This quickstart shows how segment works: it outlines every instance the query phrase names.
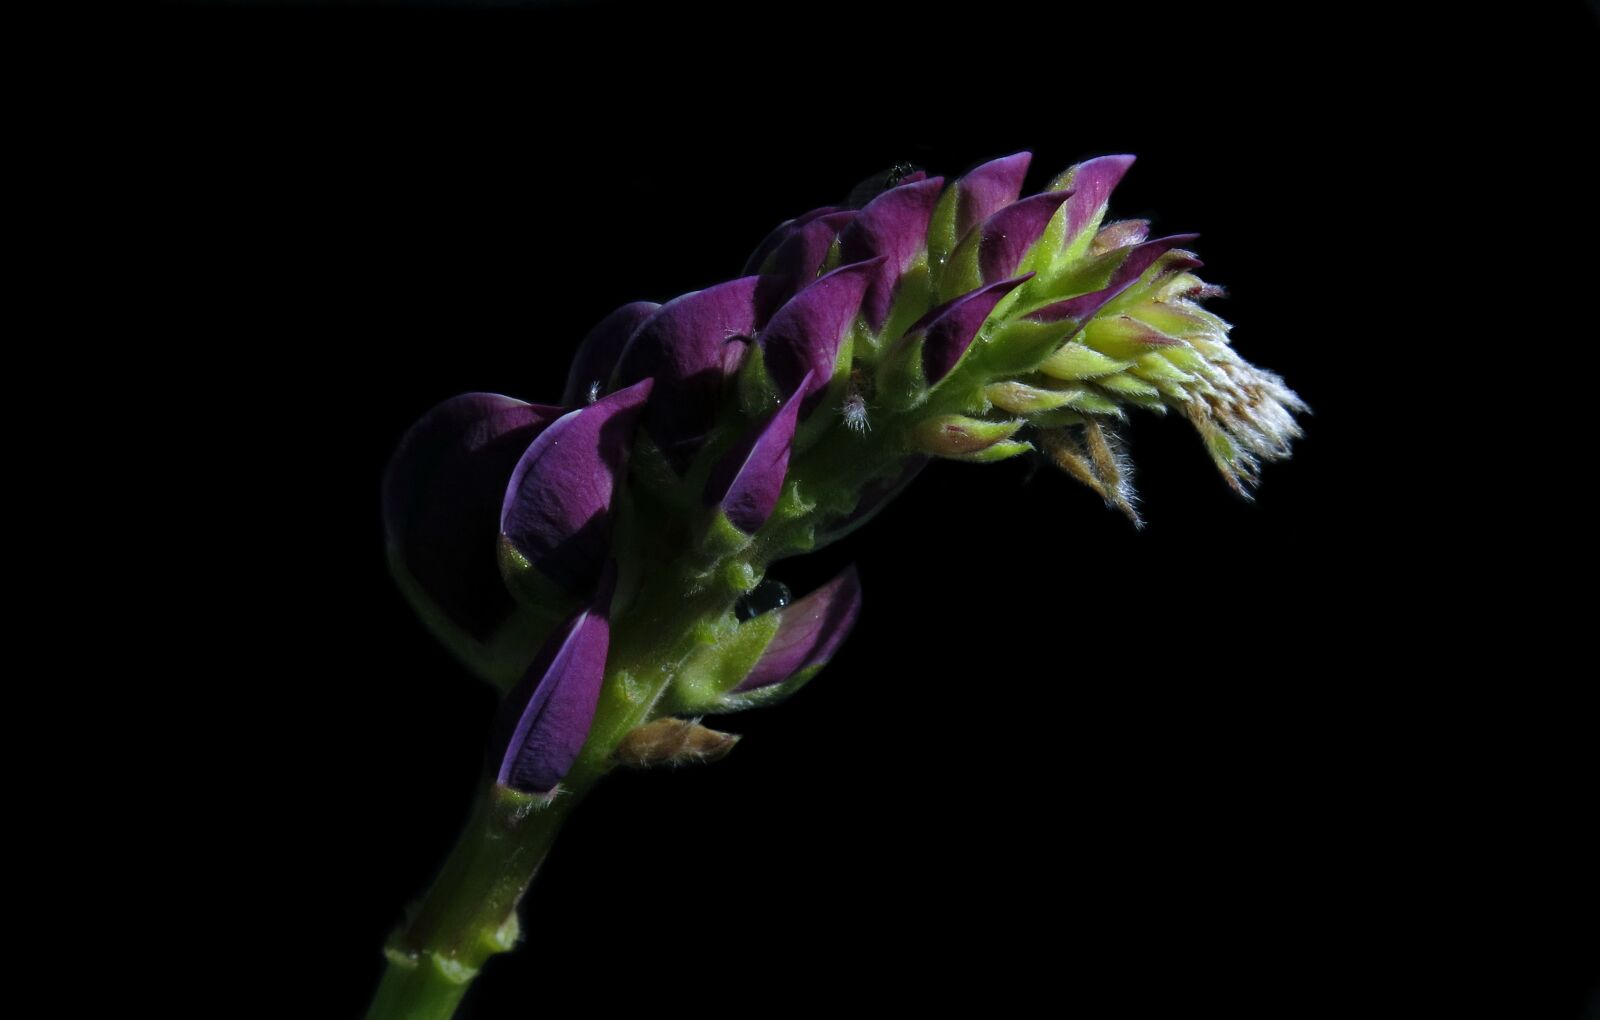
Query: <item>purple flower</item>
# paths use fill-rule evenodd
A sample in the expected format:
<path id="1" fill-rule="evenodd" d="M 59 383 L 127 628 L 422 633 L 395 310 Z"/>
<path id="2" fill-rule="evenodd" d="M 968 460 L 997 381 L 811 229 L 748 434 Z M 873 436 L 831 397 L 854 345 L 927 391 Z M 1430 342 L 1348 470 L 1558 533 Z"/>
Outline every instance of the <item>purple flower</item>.
<path id="1" fill-rule="evenodd" d="M 863 311 L 869 328 L 875 332 L 882 328 L 888 316 L 900 278 L 925 249 L 928 228 L 944 179 L 936 177 L 901 185 L 884 192 L 866 205 L 840 234 L 841 252 L 845 264 L 878 259 L 864 301 Z"/>
<path id="2" fill-rule="evenodd" d="M 633 333 L 661 307 L 657 303 L 640 301 L 628 304 L 616 309 L 593 328 L 581 343 L 572 363 L 561 401 L 567 407 L 580 406 L 588 402 L 591 392 L 598 394 L 605 391 L 623 350 Z"/>
<path id="3" fill-rule="evenodd" d="M 767 369 L 785 397 L 804 387 L 800 416 L 810 414 L 820 402 L 834 375 L 842 341 L 863 302 L 863 297 L 885 263 L 882 257 L 836 269 L 805 289 L 779 309 L 759 336 Z"/>
<path id="4" fill-rule="evenodd" d="M 638 417 L 652 391 L 652 381 L 644 380 L 564 416 L 542 432 L 521 456 L 505 489 L 500 516 L 500 530 L 505 541 L 545 577 L 566 592 L 582 597 L 590 592 L 609 553 L 612 500 L 617 483 L 624 475 Z"/>
<path id="5" fill-rule="evenodd" d="M 722 457 L 709 476 L 705 492 L 706 504 L 719 506 L 734 526 L 746 534 L 756 533 L 770 516 L 781 494 L 801 404 L 813 374 L 808 372 L 792 395 L 760 427 L 753 430 Z"/>
<path id="6" fill-rule="evenodd" d="M 497 782 L 525 793 L 546 794 L 567 774 L 580 753 L 592 725 L 604 677 L 610 637 L 609 610 L 616 579 L 615 564 L 608 564 L 601 574 L 592 601 L 551 637 L 503 706 L 495 745 L 500 759 Z"/>
<path id="7" fill-rule="evenodd" d="M 760 277 L 748 276 L 681 296 L 663 305 L 634 332 L 622 354 L 617 371 L 617 384 L 622 387 L 653 378 L 656 385 L 644 418 L 644 428 L 673 466 L 681 473 L 705 441 L 716 420 L 719 405 L 730 377 L 737 371 L 758 324 L 755 297 Z"/>
<path id="8" fill-rule="evenodd" d="M 751 671 L 737 686 L 736 692 L 747 692 L 780 683 L 808 670 L 818 669 L 832 657 L 852 629 L 860 611 L 861 593 L 858 573 L 852 565 L 824 585 L 782 610 L 777 631 Z"/>
<path id="9" fill-rule="evenodd" d="M 451 398 L 429 411 L 406 433 L 386 469 L 382 486 L 382 505 L 388 555 L 394 572 L 413 599 L 422 598 L 433 612 L 477 641 L 488 641 L 513 612 L 516 605 L 501 580 L 494 552 L 506 482 L 527 447 L 563 413 L 560 408 L 530 404 L 497 394 L 471 393 Z"/>

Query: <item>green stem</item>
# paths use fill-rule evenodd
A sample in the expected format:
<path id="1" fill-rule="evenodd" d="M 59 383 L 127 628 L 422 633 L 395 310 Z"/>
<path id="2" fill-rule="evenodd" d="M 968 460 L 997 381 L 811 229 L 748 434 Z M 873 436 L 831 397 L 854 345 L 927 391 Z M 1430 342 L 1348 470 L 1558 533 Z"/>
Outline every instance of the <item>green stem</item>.
<path id="1" fill-rule="evenodd" d="M 564 786 L 562 795 L 552 799 L 530 797 L 496 786 L 480 797 L 467 826 L 439 876 L 385 949 L 389 964 L 367 1015 L 368 1020 L 446 1020 L 451 1017 L 475 976 L 490 956 L 513 949 L 518 936 L 517 905 L 539 868 L 566 817 L 587 789 Z"/>

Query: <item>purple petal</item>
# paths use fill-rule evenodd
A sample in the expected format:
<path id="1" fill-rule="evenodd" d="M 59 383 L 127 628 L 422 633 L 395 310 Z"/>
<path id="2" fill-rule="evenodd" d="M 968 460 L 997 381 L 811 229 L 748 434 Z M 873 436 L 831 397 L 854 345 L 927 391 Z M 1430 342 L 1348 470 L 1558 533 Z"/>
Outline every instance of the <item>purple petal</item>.
<path id="1" fill-rule="evenodd" d="M 899 278 L 925 248 L 930 220 L 943 184 L 942 176 L 904 184 L 883 193 L 866 205 L 841 234 L 842 257 L 845 263 L 855 263 L 886 256 L 870 284 L 864 303 L 864 311 L 869 326 L 875 332 L 881 328 L 888 315 Z"/>
<path id="2" fill-rule="evenodd" d="M 824 215 L 845 211 L 843 206 L 829 206 L 812 210 L 798 217 L 784 222 L 770 232 L 751 254 L 741 272 L 743 276 L 753 275 L 759 273 L 767 257 L 796 229 Z"/>
<path id="3" fill-rule="evenodd" d="M 573 618 L 549 640 L 503 707 L 496 744 L 502 757 L 497 782 L 525 793 L 548 793 L 567 774 L 587 739 L 603 683 L 609 644 L 609 605 L 615 585 L 616 568 L 612 565 L 605 568 L 593 603 Z"/>
<path id="4" fill-rule="evenodd" d="M 575 407 L 585 403 L 594 384 L 599 383 L 602 392 L 609 381 L 621 354 L 633 332 L 661 306 L 653 302 L 635 302 L 620 307 L 604 318 L 584 338 L 573 361 L 562 397 L 564 406 Z"/>
<path id="5" fill-rule="evenodd" d="M 1072 196 L 1070 190 L 1043 193 L 1011 204 L 985 220 L 978 229 L 982 231 L 979 250 L 979 263 L 983 282 L 989 283 L 1010 277 L 1016 270 L 1028 250 L 1042 235 L 1057 208 Z"/>
<path id="6" fill-rule="evenodd" d="M 958 191 L 955 238 L 959 240 L 976 224 L 985 220 L 1003 208 L 1018 200 L 1031 159 L 1031 153 L 1024 151 L 983 164 L 962 177 L 957 183 Z"/>
<path id="7" fill-rule="evenodd" d="M 851 188 L 844 202 L 847 208 L 860 209 L 885 192 L 899 186 L 924 180 L 927 176 L 925 172 L 908 163 L 901 163 L 873 174 L 863 179 Z"/>
<path id="8" fill-rule="evenodd" d="M 918 327 L 924 333 L 923 364 L 926 381 L 931 386 L 943 378 L 959 361 L 994 308 L 1005 295 L 1034 275 L 1030 272 L 1021 276 L 991 284 L 958 297 L 933 310 Z"/>
<path id="9" fill-rule="evenodd" d="M 1071 298 L 1039 309 L 1027 316 L 1035 321 L 1048 322 L 1071 320 L 1084 323 L 1104 306 L 1134 284 L 1154 262 L 1169 250 L 1198 238 L 1198 234 L 1191 233 L 1164 237 L 1128 248 L 1126 258 L 1112 274 L 1108 285 L 1103 289 Z"/>
<path id="10" fill-rule="evenodd" d="M 800 414 L 810 414 L 832 380 L 840 345 L 859 309 L 868 286 L 884 263 L 882 257 L 834 270 L 805 289 L 779 309 L 760 336 L 766 367 L 785 396 L 807 386 Z"/>
<path id="11" fill-rule="evenodd" d="M 812 377 L 808 372 L 797 390 L 767 421 L 729 451 L 711 471 L 705 492 L 705 503 L 720 506 L 735 527 L 747 534 L 754 534 L 763 526 L 778 502 L 787 470 L 801 402 Z"/>
<path id="12" fill-rule="evenodd" d="M 1103 216 L 1111 193 L 1137 158 L 1131 155 L 1114 155 L 1091 159 L 1071 169 L 1067 183 L 1074 196 L 1067 202 L 1066 226 L 1063 247 L 1070 246 L 1084 230 Z"/>
<path id="13" fill-rule="evenodd" d="M 527 446 L 563 413 L 561 408 L 534 405 L 496 394 L 472 393 L 451 398 L 426 413 L 403 437 L 383 476 L 382 501 L 388 553 L 395 570 L 407 573 L 445 618 L 478 641 L 488 640 L 516 608 L 500 577 L 495 549 L 501 503 L 507 481 Z"/>
<path id="14" fill-rule="evenodd" d="M 753 336 L 757 325 L 755 294 L 760 277 L 749 276 L 678 297 L 664 305 L 634 333 L 621 357 L 617 382 L 620 387 L 653 377 L 657 385 L 645 416 L 645 428 L 670 462 L 682 472 L 713 426 L 727 379 L 736 371 L 747 349 L 741 338 Z"/>
<path id="15" fill-rule="evenodd" d="M 823 664 L 831 658 L 850 631 L 859 613 L 861 602 L 861 590 L 856 569 L 852 565 L 822 587 L 779 612 L 781 616 L 777 631 L 753 669 L 737 687 L 736 691 L 748 691 L 784 681 L 802 670 Z"/>
<path id="16" fill-rule="evenodd" d="M 542 432 L 521 457 L 506 488 L 500 516 L 500 531 L 541 573 L 572 594 L 587 595 L 608 556 L 611 521 L 610 508 L 617 479 L 624 476 L 638 416 L 652 390 L 652 381 L 645 380 L 568 414 Z"/>
<path id="17" fill-rule="evenodd" d="M 758 324 L 765 323 L 774 311 L 795 294 L 814 282 L 839 231 L 855 217 L 853 210 L 823 216 L 793 231 L 774 252 L 757 288 L 756 300 Z"/>

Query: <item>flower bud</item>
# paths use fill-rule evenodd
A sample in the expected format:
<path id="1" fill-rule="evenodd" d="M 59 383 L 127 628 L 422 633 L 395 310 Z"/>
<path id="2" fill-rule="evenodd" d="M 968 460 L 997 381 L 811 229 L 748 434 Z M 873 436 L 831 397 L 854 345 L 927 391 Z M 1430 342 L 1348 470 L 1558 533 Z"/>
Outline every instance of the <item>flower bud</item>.
<path id="1" fill-rule="evenodd" d="M 913 445 L 920 451 L 938 456 L 953 457 L 975 454 L 1010 438 L 1024 422 L 1016 420 L 994 422 L 951 414 L 925 419 L 914 426 L 910 436 Z"/>
<path id="2" fill-rule="evenodd" d="M 885 261 L 877 259 L 845 266 L 822 277 L 786 303 L 761 332 L 760 341 L 765 367 L 785 397 L 803 388 L 800 417 L 806 417 L 817 407 L 835 376 L 840 360 L 842 342 L 861 306 L 863 296 Z"/>
<path id="3" fill-rule="evenodd" d="M 758 324 L 755 296 L 760 277 L 749 276 L 675 298 L 660 307 L 630 338 L 617 367 L 617 385 L 626 386 L 651 378 L 656 385 L 644 416 L 644 427 L 668 462 L 681 474 L 713 428 L 728 379 L 736 373 Z"/>
<path id="4" fill-rule="evenodd" d="M 717 507 L 732 525 L 745 534 L 752 535 L 762 527 L 778 502 L 787 470 L 800 408 L 814 374 L 808 371 L 794 392 L 777 411 L 725 454 L 711 470 L 704 494 L 706 503 Z"/>
<path id="5" fill-rule="evenodd" d="M 509 695 L 503 707 L 495 743 L 499 759 L 497 783 L 525 793 L 546 794 L 568 773 L 587 739 L 604 680 L 610 633 L 609 612 L 617 572 L 613 563 L 603 570 L 591 602 L 548 641 L 537 659 L 530 666 L 521 684 Z"/>
<path id="6" fill-rule="evenodd" d="M 584 338 L 572 363 L 562 397 L 562 404 L 570 408 L 582 406 L 605 392 L 622 352 L 631 336 L 661 306 L 653 302 L 640 301 L 622 306 L 603 319 Z"/>
<path id="7" fill-rule="evenodd" d="M 637 421 L 654 385 L 649 379 L 616 392 L 584 408 L 565 415 L 541 433 L 521 457 L 506 488 L 500 514 L 502 565 L 510 581 L 530 571 L 568 594 L 584 597 L 592 588 L 609 553 L 612 499 L 618 479 L 624 477 Z"/>
<path id="8" fill-rule="evenodd" d="M 879 333 L 888 318 L 901 277 L 925 251 L 928 227 L 944 178 L 936 177 L 904 184 L 886 191 L 867 204 L 840 235 L 842 259 L 847 264 L 873 260 L 874 267 L 862 305 L 862 313 L 871 332 Z"/>
<path id="9" fill-rule="evenodd" d="M 614 753 L 615 759 L 626 766 L 637 768 L 682 765 L 716 761 L 726 756 L 739 741 L 740 736 L 710 729 L 693 720 L 666 717 L 635 727 L 622 740 Z"/>
<path id="10" fill-rule="evenodd" d="M 529 445 L 563 414 L 560 408 L 530 404 L 497 394 L 471 393 L 451 398 L 428 412 L 405 434 L 386 469 L 382 486 L 382 505 L 388 558 L 395 577 L 419 614 L 460 654 L 471 655 L 459 642 L 488 643 L 517 608 L 496 567 L 494 549 L 506 484 Z"/>

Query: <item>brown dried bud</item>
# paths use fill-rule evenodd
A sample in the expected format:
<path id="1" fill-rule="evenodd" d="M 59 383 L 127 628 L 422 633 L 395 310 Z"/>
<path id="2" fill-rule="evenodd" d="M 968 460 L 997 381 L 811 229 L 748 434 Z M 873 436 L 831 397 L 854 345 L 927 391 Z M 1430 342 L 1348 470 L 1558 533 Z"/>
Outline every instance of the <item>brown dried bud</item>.
<path id="1" fill-rule="evenodd" d="M 646 768 L 664 765 L 680 765 L 719 760 L 727 754 L 740 739 L 739 735 L 721 732 L 699 725 L 698 721 L 666 717 L 635 727 L 623 739 L 613 755 L 619 763 L 636 768 Z"/>

